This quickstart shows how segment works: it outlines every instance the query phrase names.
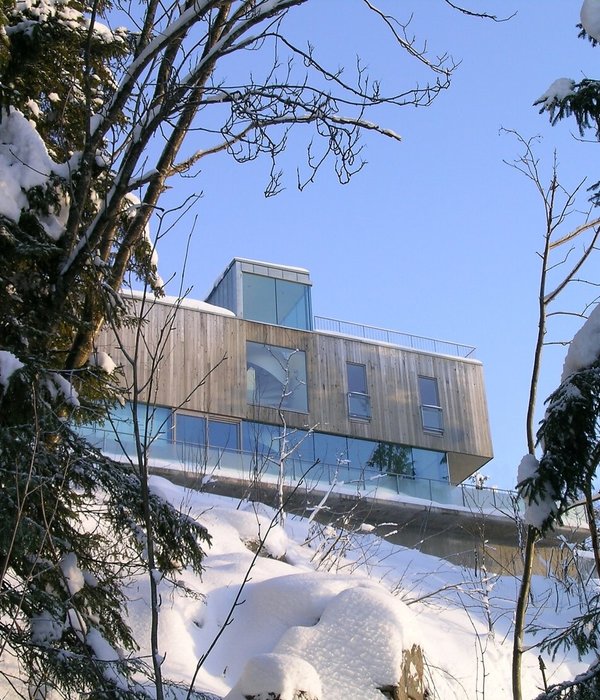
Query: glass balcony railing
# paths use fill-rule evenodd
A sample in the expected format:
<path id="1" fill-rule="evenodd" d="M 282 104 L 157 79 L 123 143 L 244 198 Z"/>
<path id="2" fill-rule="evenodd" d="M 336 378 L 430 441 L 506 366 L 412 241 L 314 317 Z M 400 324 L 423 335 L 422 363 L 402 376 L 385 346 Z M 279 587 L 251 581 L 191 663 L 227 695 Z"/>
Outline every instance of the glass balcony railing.
<path id="1" fill-rule="evenodd" d="M 523 504 L 515 492 L 505 490 L 467 485 L 453 486 L 443 481 L 382 473 L 375 469 L 359 468 L 343 462 L 338 464 L 312 463 L 292 456 L 285 461 L 284 478 L 286 486 L 294 486 L 301 482 L 308 488 L 327 488 L 371 498 L 400 501 L 415 499 L 488 513 L 493 512 L 510 517 L 523 512 Z M 173 442 L 160 437 L 149 445 L 148 454 L 151 466 L 205 478 L 223 476 L 251 481 L 258 480 L 273 482 L 279 478 L 279 465 L 275 456 Z M 87 427 L 79 430 L 92 444 L 106 454 L 120 460 L 130 457 L 135 461 L 136 452 L 133 436 L 124 434 L 117 437 L 113 431 Z M 569 512 L 564 524 L 577 526 L 586 522 L 581 508 Z"/>

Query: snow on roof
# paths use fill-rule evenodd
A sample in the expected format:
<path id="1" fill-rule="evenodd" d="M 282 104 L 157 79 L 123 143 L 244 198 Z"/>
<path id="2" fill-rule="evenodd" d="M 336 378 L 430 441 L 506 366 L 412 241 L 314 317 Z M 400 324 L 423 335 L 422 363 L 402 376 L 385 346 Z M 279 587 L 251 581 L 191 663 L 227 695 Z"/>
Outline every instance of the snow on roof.
<path id="1" fill-rule="evenodd" d="M 186 297 L 179 297 L 166 295 L 161 297 L 157 297 L 151 293 L 138 290 L 132 290 L 128 289 L 121 292 L 122 296 L 128 296 L 134 299 L 140 300 L 144 299 L 149 303 L 163 304 L 173 306 L 177 306 L 182 309 L 186 309 L 232 317 L 236 316 L 231 310 L 202 301 Z"/>

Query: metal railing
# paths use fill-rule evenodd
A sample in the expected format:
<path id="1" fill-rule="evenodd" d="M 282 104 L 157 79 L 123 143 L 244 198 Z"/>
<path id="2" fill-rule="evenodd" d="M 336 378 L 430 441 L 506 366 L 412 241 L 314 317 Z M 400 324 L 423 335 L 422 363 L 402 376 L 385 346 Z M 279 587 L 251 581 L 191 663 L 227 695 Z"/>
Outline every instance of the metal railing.
<path id="1" fill-rule="evenodd" d="M 475 347 L 458 343 L 420 336 L 382 328 L 320 316 L 314 316 L 314 330 L 332 333 L 390 344 L 420 351 L 461 357 L 465 358 L 474 357 Z"/>
<path id="2" fill-rule="evenodd" d="M 386 473 L 370 468 L 355 467 L 345 463 L 336 464 L 314 463 L 291 456 L 285 462 L 285 484 L 292 487 L 301 482 L 308 488 L 327 489 L 333 486 L 335 491 L 352 492 L 359 496 L 402 502 L 406 498 L 423 500 L 436 504 L 465 508 L 471 511 L 494 512 L 510 518 L 523 513 L 524 505 L 516 492 L 492 488 L 466 485 L 453 486 L 447 482 Z M 222 477 L 253 481 L 263 479 L 267 482 L 275 482 L 280 474 L 275 456 L 238 450 L 222 449 L 158 439 L 149 446 L 150 465 L 166 471 L 183 472 L 207 479 Z M 112 430 L 82 426 L 79 430 L 95 447 L 117 459 L 136 454 L 133 436 L 122 433 L 118 438 Z M 586 521 L 581 512 L 574 510 L 567 514 L 565 525 L 579 526 Z"/>

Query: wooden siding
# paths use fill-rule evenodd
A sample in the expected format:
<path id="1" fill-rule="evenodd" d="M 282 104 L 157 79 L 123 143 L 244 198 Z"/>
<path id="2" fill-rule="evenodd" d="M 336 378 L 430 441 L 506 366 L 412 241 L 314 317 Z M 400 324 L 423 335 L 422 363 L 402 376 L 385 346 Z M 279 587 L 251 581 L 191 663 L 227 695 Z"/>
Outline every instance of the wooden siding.
<path id="1" fill-rule="evenodd" d="M 319 431 L 404 444 L 449 452 L 451 481 L 456 484 L 493 457 L 484 387 L 482 365 L 477 361 L 431 354 L 324 333 L 296 330 L 183 308 L 173 317 L 173 307 L 158 302 L 149 313 L 138 363 L 139 383 L 149 380 L 155 352 L 165 325 L 171 324 L 172 330 L 164 339 L 154 397 L 155 403 L 225 416 L 280 424 L 279 411 L 270 407 L 248 405 L 246 401 L 246 340 L 306 351 L 309 414 L 287 411 L 283 414 L 289 426 L 298 428 L 313 427 Z M 370 421 L 350 419 L 348 415 L 346 365 L 347 361 L 366 365 L 372 416 Z M 418 375 L 437 378 L 444 421 L 444 435 L 429 433 L 422 429 L 418 384 Z M 114 338 L 107 333 L 101 339 L 100 348 L 109 351 L 116 363 L 123 363 L 128 382 L 132 375 Z M 120 340 L 130 354 L 135 344 L 135 330 L 124 329 Z"/>

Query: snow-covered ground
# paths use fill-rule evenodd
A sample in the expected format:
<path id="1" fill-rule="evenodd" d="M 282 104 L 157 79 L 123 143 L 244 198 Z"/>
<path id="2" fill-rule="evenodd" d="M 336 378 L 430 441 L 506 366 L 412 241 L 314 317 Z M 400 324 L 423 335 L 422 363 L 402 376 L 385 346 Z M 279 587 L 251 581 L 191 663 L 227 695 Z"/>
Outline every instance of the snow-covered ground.
<path id="1" fill-rule="evenodd" d="M 283 700 L 291 699 L 295 690 L 302 690 L 321 700 L 383 700 L 377 688 L 398 682 L 403 651 L 418 643 L 424 651 L 427 681 L 435 696 L 443 700 L 483 698 L 493 700 L 511 697 L 511 629 L 519 580 L 456 567 L 445 561 L 385 542 L 367 531 L 349 534 L 289 516 L 283 526 L 276 524 L 275 512 L 265 506 L 183 489 L 155 476 L 151 488 L 199 519 L 209 529 L 212 539 L 202 580 L 182 570 L 180 580 L 199 594 L 196 598 L 165 582 L 161 583 L 160 649 L 165 677 L 185 687 L 195 673 L 199 659 L 210 650 L 195 678 L 194 689 L 234 700 L 269 692 L 280 692 Z M 578 590 L 574 582 L 538 577 L 534 579 L 530 615 L 538 628 L 555 629 L 578 613 Z M 129 587 L 130 619 L 139 642 L 147 648 L 149 633 L 148 584 L 142 577 Z M 534 698 L 543 686 L 536 643 L 542 637 L 529 635 L 527 641 L 531 646 L 524 659 L 524 698 Z M 553 660 L 543 653 L 548 684 L 569 678 L 588 667 L 573 654 L 560 654 Z"/>

